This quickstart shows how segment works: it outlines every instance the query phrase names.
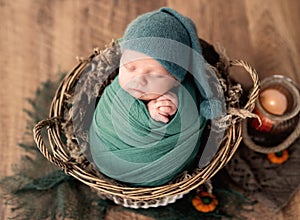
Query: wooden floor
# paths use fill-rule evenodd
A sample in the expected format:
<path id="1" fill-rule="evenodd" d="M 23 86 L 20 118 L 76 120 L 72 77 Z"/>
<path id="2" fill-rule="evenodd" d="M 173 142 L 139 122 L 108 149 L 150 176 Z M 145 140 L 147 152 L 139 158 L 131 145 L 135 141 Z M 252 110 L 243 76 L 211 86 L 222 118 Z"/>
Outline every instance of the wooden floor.
<path id="1" fill-rule="evenodd" d="M 0 86 L 0 144 L 1 148 L 0 157 L 0 178 L 11 174 L 11 165 L 18 162 L 18 159 L 22 153 L 16 144 L 22 140 L 26 124 L 26 118 L 23 109 L 29 107 L 25 99 L 32 96 L 34 92 L 41 83 L 50 78 L 54 78 L 59 71 L 69 71 L 76 63 L 75 56 L 87 56 L 95 46 L 102 48 L 113 39 L 120 38 L 128 23 L 138 15 L 158 8 L 162 6 L 168 6 L 191 18 L 197 25 L 199 36 L 214 44 L 220 43 L 226 50 L 229 57 L 233 59 L 238 58 L 246 60 L 258 71 L 261 78 L 274 74 L 281 74 L 289 76 L 299 84 L 300 80 L 299 68 L 300 64 L 300 1 L 296 0 L 197 0 L 186 1 L 180 0 L 141 1 L 135 0 L 126 1 L 116 0 L 88 0 L 84 1 L 76 0 L 53 0 L 49 1 L 23 0 L 0 0 L 0 54 L 1 75 Z M 300 192 L 298 192 L 287 206 L 279 214 L 270 213 L 270 219 L 300 219 Z M 107 219 L 148 219 L 142 216 L 125 212 L 119 213 L 108 213 Z M 0 219 L 7 219 L 9 215 L 9 209 L 2 204 L 0 208 Z M 262 217 L 253 217 L 253 219 L 262 219 Z"/>

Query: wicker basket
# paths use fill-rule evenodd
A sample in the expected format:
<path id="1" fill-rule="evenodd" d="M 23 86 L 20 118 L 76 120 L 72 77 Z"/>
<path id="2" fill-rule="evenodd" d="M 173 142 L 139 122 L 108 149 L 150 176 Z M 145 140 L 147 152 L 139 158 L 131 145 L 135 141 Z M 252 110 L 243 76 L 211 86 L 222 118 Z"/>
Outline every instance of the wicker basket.
<path id="1" fill-rule="evenodd" d="M 235 66 L 243 67 L 250 75 L 253 81 L 253 87 L 243 101 L 237 99 L 235 102 L 227 103 L 227 115 L 223 118 L 227 123 L 230 122 L 225 131 L 225 135 L 217 152 L 208 165 L 201 169 L 197 168 L 190 173 L 184 172 L 176 178 L 170 183 L 156 187 L 130 187 L 102 175 L 87 158 L 82 149 L 82 141 L 75 141 L 72 135 L 74 129 L 70 115 L 70 102 L 72 102 L 76 85 L 82 74 L 91 71 L 91 67 L 96 65 L 100 66 L 100 71 L 105 73 L 113 59 L 119 62 L 120 52 L 116 42 L 114 42 L 103 50 L 95 49 L 93 53 L 88 57 L 84 59 L 80 59 L 79 63 L 65 76 L 57 90 L 52 102 L 50 109 L 49 118 L 38 123 L 34 128 L 34 138 L 38 148 L 47 159 L 70 175 L 96 190 L 98 194 L 126 207 L 137 208 L 145 208 L 163 206 L 174 202 L 185 194 L 205 183 L 227 164 L 237 149 L 242 138 L 242 122 L 245 118 L 253 116 L 251 113 L 254 107 L 254 103 L 258 95 L 259 89 L 259 80 L 256 71 L 245 62 L 240 60 L 229 61 L 223 53 L 218 52 L 219 58 L 210 68 L 214 69 L 220 79 L 227 84 L 226 101 L 231 99 L 229 74 L 228 74 L 230 67 Z M 104 74 L 102 79 L 95 92 L 101 95 L 104 89 L 112 80 L 116 74 Z M 207 44 L 203 46 L 204 58 L 208 61 L 211 48 Z M 42 129 L 47 126 L 48 136 L 42 135 Z"/>

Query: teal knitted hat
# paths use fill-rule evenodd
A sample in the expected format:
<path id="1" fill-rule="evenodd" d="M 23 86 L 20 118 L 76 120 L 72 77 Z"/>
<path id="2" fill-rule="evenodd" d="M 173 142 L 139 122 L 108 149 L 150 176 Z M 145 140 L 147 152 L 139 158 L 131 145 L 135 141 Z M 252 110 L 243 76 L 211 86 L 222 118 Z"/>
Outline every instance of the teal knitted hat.
<path id="1" fill-rule="evenodd" d="M 188 71 L 194 76 L 195 82 L 201 94 L 203 101 L 201 111 L 204 111 L 205 118 L 214 118 L 220 116 L 219 108 L 215 101 L 211 101 L 214 95 L 207 80 L 204 65 L 204 61 L 200 44 L 195 25 L 190 19 L 182 15 L 170 8 L 161 8 L 161 9 L 141 15 L 129 24 L 121 40 L 121 47 L 122 51 L 127 49 L 136 51 L 147 55 L 155 59 L 161 63 L 169 73 L 173 75 L 178 81 L 183 82 Z"/>
<path id="2" fill-rule="evenodd" d="M 183 67 L 189 67 L 189 51 L 187 51 L 187 47 L 195 50 L 199 53 L 201 53 L 201 49 L 199 43 L 196 29 L 192 21 L 173 10 L 169 8 L 161 8 L 160 10 L 144 14 L 138 17 L 132 22 L 128 26 L 122 39 L 124 43 L 123 48 L 137 51 L 145 54 L 159 61 L 177 80 L 182 81 L 185 77 L 187 71 Z M 178 61 L 173 59 L 179 56 Z M 186 59 L 182 59 L 183 56 Z"/>

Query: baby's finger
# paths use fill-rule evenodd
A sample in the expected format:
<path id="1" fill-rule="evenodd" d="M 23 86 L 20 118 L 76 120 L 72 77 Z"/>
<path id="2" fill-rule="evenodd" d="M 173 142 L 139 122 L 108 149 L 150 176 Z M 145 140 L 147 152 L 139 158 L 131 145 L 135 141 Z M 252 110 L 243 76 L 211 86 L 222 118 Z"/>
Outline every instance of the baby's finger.
<path id="1" fill-rule="evenodd" d="M 176 95 L 173 97 L 170 96 L 166 97 L 166 99 L 160 97 L 156 100 L 159 101 L 168 101 L 172 103 L 177 107 L 178 105 L 178 99 Z M 160 98 L 162 99 L 159 99 Z"/>
<path id="2" fill-rule="evenodd" d="M 169 100 L 164 100 L 162 101 L 158 101 L 155 103 L 155 107 L 157 108 L 162 107 L 175 106 L 175 104 Z"/>
<path id="3" fill-rule="evenodd" d="M 161 113 L 163 113 L 169 115 L 167 116 L 171 116 L 175 114 L 177 110 L 177 108 L 167 107 L 161 107 L 157 110 Z"/>
<path id="4" fill-rule="evenodd" d="M 156 99 L 159 100 L 167 100 L 172 99 L 170 100 L 177 99 L 177 95 L 174 93 L 172 92 L 168 92 L 166 93 Z"/>
<path id="5" fill-rule="evenodd" d="M 159 114 L 160 121 L 165 122 L 163 123 L 168 123 L 169 119 L 168 117 L 161 114 Z"/>
<path id="6" fill-rule="evenodd" d="M 164 111 L 160 111 L 158 108 L 158 114 L 168 117 L 169 116 L 169 112 Z"/>
<path id="7" fill-rule="evenodd" d="M 172 110 L 172 108 L 167 106 L 168 107 L 159 107 L 158 109 L 160 113 L 167 114 L 168 115 Z"/>

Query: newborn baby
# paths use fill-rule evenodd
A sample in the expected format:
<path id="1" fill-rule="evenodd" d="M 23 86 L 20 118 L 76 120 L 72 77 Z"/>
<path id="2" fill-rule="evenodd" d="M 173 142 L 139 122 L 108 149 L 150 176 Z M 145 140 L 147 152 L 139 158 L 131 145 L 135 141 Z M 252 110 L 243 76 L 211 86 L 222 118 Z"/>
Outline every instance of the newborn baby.
<path id="1" fill-rule="evenodd" d="M 211 91 L 205 76 L 204 62 L 196 29 L 192 21 L 170 8 L 164 8 L 139 16 L 127 28 L 123 37 L 119 42 L 122 54 L 120 62 L 119 73 L 110 85 L 106 87 L 96 107 L 89 132 L 89 140 L 91 155 L 96 166 L 104 175 L 133 186 L 157 186 L 167 183 L 184 170 L 186 170 L 195 165 L 194 161 L 200 146 L 202 133 L 208 119 L 213 117 L 210 102 Z"/>

